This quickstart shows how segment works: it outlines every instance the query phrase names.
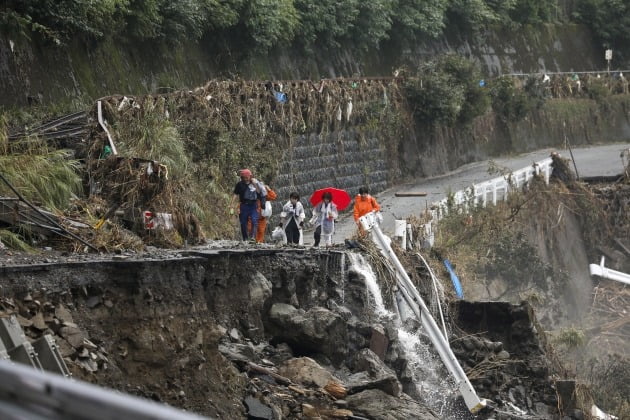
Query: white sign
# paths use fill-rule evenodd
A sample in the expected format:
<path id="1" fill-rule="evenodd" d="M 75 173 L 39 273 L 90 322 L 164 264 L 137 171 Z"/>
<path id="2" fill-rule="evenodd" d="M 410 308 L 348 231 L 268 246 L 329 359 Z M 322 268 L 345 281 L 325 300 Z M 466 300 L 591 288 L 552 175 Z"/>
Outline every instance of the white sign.
<path id="1" fill-rule="evenodd" d="M 612 60 L 612 51 L 611 49 L 607 49 L 605 52 L 605 59 L 608 60 Z"/>

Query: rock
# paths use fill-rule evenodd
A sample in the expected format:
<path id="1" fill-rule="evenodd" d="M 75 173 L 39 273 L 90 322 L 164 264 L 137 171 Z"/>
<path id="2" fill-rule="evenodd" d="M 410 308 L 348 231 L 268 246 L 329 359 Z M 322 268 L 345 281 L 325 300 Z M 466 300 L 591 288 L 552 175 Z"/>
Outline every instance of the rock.
<path id="1" fill-rule="evenodd" d="M 203 330 L 199 329 L 201 330 L 198 330 L 196 336 L 195 335 L 194 345 L 197 347 L 202 347 L 203 345 L 203 341 L 204 337 L 203 334 Z"/>
<path id="2" fill-rule="evenodd" d="M 55 337 L 55 341 L 59 351 L 62 357 L 68 357 L 73 355 L 77 352 L 76 351 L 68 342 L 68 341 L 60 337 Z"/>
<path id="3" fill-rule="evenodd" d="M 324 416 L 328 417 L 345 419 L 348 418 L 353 417 L 353 412 L 349 410 L 345 409 L 333 409 L 331 410 L 321 410 L 321 414 Z"/>
<path id="4" fill-rule="evenodd" d="M 269 314 L 270 327 L 269 332 L 275 336 L 273 341 L 283 341 L 295 348 L 299 348 L 305 353 L 321 353 L 335 362 L 341 362 L 347 355 L 348 332 L 346 323 L 339 315 L 322 307 L 314 307 L 305 312 L 287 304 L 274 304 L 271 308 Z"/>
<path id="5" fill-rule="evenodd" d="M 21 327 L 25 328 L 29 327 L 33 325 L 33 322 L 30 320 L 18 314 L 17 317 L 18 322 Z"/>
<path id="6" fill-rule="evenodd" d="M 230 339 L 236 342 L 240 341 L 241 337 L 239 332 L 236 328 L 232 328 L 229 333 Z"/>
<path id="7" fill-rule="evenodd" d="M 64 323 L 72 323 L 74 322 L 71 314 L 69 310 L 65 308 L 64 304 L 59 304 L 57 308 L 55 310 L 55 316 L 59 319 Z"/>
<path id="8" fill-rule="evenodd" d="M 272 284 L 264 275 L 257 271 L 251 279 L 249 283 L 249 297 L 251 306 L 257 310 L 261 310 L 263 307 L 265 302 L 272 294 Z"/>
<path id="9" fill-rule="evenodd" d="M 307 357 L 289 359 L 277 368 L 279 374 L 288 378 L 293 382 L 308 386 L 312 384 L 318 387 L 323 388 L 331 382 L 335 382 L 340 383 L 341 381 L 333 376 L 330 372 L 325 369 L 312 359 Z"/>
<path id="10" fill-rule="evenodd" d="M 91 341 L 89 339 L 85 338 L 83 342 L 83 347 L 88 349 L 91 350 L 95 350 L 99 347 Z"/>
<path id="11" fill-rule="evenodd" d="M 99 296 L 91 296 L 93 297 L 89 297 L 86 302 L 87 307 L 91 309 L 101 304 L 102 300 L 103 299 Z"/>
<path id="12" fill-rule="evenodd" d="M 368 389 L 379 389 L 387 393 L 396 397 L 400 396 L 402 392 L 402 387 L 394 371 L 384 364 L 384 363 L 375 353 L 368 349 L 362 349 L 355 357 L 353 361 L 353 365 L 354 371 L 360 372 L 350 376 L 348 380 L 349 392 L 356 393 Z"/>
<path id="13" fill-rule="evenodd" d="M 497 354 L 497 359 L 502 360 L 506 360 L 510 358 L 510 356 L 509 352 L 503 350 L 498 353 Z"/>
<path id="14" fill-rule="evenodd" d="M 371 389 L 352 395 L 347 398 L 349 409 L 352 410 L 354 416 L 364 416 L 375 419 L 401 420 L 416 419 L 430 420 L 435 419 L 439 419 L 429 408 L 413 400 L 404 393 L 401 398 L 397 398 L 375 389 Z"/>
<path id="15" fill-rule="evenodd" d="M 37 329 L 41 331 L 46 330 L 47 326 L 44 320 L 43 313 L 39 312 L 31 319 L 32 322 L 32 326 Z"/>
<path id="16" fill-rule="evenodd" d="M 218 349 L 227 359 L 234 361 L 240 361 L 244 362 L 256 360 L 256 354 L 253 348 L 247 344 L 233 343 L 227 343 L 218 345 Z"/>
<path id="17" fill-rule="evenodd" d="M 268 406 L 264 404 L 256 398 L 249 396 L 244 401 L 248 411 L 248 419 L 256 419 L 273 420 L 273 413 L 272 409 Z"/>
<path id="18" fill-rule="evenodd" d="M 302 403 L 302 414 L 307 417 L 316 417 L 316 418 L 320 417 L 320 415 L 318 411 L 312 405 L 304 403 L 303 405 Z"/>
<path id="19" fill-rule="evenodd" d="M 389 340 L 386 335 L 384 328 L 380 325 L 376 325 L 372 328 L 372 332 L 369 346 L 370 350 L 374 352 L 381 360 L 385 360 L 385 355 L 387 351 L 389 343 Z"/>
<path id="20" fill-rule="evenodd" d="M 113 302 L 112 301 L 108 299 L 103 302 L 104 306 L 110 309 L 114 306 Z"/>
<path id="21" fill-rule="evenodd" d="M 60 336 L 66 339 L 71 346 L 76 349 L 83 346 L 83 342 L 85 338 L 83 333 L 79 328 L 69 326 L 65 326 L 60 329 Z"/>

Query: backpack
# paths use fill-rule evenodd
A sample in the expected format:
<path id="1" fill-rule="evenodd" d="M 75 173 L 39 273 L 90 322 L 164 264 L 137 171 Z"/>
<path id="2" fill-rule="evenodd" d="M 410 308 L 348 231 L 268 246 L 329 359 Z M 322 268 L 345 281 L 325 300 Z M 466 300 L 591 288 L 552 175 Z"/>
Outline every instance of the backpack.
<path id="1" fill-rule="evenodd" d="M 270 201 L 276 200 L 277 196 L 277 193 L 273 190 L 267 186 L 265 186 L 267 190 L 267 200 L 272 200 Z"/>

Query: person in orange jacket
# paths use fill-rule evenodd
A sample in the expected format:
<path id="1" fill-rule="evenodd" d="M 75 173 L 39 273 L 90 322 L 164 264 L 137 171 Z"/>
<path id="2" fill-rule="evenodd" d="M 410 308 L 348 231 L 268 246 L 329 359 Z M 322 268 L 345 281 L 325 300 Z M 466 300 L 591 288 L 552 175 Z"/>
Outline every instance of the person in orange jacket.
<path id="1" fill-rule="evenodd" d="M 373 211 L 380 211 L 380 206 L 377 202 L 375 198 L 370 195 L 367 187 L 361 187 L 359 190 L 359 194 L 355 197 L 354 206 L 354 219 L 356 223 L 360 226 L 359 218 Z"/>
<path id="2" fill-rule="evenodd" d="M 261 200 L 258 200 L 257 207 L 259 214 L 257 229 L 255 237 L 257 243 L 263 243 L 264 241 L 265 233 L 267 225 L 268 217 L 263 210 L 264 210 L 263 205 Z M 267 185 L 262 186 L 266 189 L 266 202 L 272 201 L 276 200 L 277 196 L 276 192 Z M 248 229 L 252 230 L 251 229 L 251 221 L 248 225 Z"/>

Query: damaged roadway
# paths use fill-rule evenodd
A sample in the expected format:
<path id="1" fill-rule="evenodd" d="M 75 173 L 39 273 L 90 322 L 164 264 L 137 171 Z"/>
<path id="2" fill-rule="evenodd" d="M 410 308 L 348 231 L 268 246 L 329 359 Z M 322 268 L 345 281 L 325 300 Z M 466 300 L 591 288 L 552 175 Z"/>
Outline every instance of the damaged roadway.
<path id="1" fill-rule="evenodd" d="M 0 249 L 0 276 L 3 280 L 0 308 L 3 316 L 15 315 L 31 341 L 47 333 L 53 334 L 72 373 L 78 378 L 212 417 L 225 418 L 289 418 L 308 417 L 335 418 L 465 418 L 469 416 L 457 399 L 443 407 L 427 401 L 426 389 L 419 388 L 410 371 L 412 362 L 402 350 L 402 340 L 393 324 L 374 317 L 363 279 L 345 260 L 341 246 L 329 251 L 259 245 L 253 246 L 236 241 L 214 241 L 202 246 L 175 251 L 149 247 L 143 252 L 122 252 L 115 254 L 73 254 L 49 250 L 35 255 Z M 552 373 L 559 371 L 546 356 L 547 348 L 528 304 L 461 302 L 451 309 L 454 335 L 450 338 L 453 350 L 480 395 L 498 404 L 493 418 L 517 418 L 521 409 L 540 418 L 555 418 L 559 407 L 568 417 L 578 418 L 581 414 L 569 397 L 559 402 Z M 354 226 L 348 218 L 340 226 Z"/>
<path id="2" fill-rule="evenodd" d="M 385 418 L 450 418 L 426 401 L 425 392 L 412 381 L 411 362 L 405 355 L 395 324 L 375 317 L 362 275 L 350 266 L 340 250 L 327 251 L 266 247 L 231 249 L 236 244 L 220 243 L 218 248 L 175 252 L 156 250 L 134 255 L 101 256 L 95 261 L 69 261 L 55 265 L 56 257 L 24 257 L 15 255 L 0 271 L 3 281 L 0 309 L 4 316 L 15 313 L 30 340 L 47 332 L 53 334 L 74 377 L 215 418 Z M 528 305 L 468 303 L 452 313 L 469 314 L 456 321 L 458 333 L 469 338 L 452 340 L 453 348 L 463 366 L 475 374 L 470 378 L 480 393 L 507 408 L 509 403 L 543 415 L 554 410 L 558 403 L 550 378 L 551 365 L 538 338 Z M 465 408 L 456 397 L 447 409 L 465 419 Z M 495 418 L 511 418 L 506 414 L 495 414 Z"/>

